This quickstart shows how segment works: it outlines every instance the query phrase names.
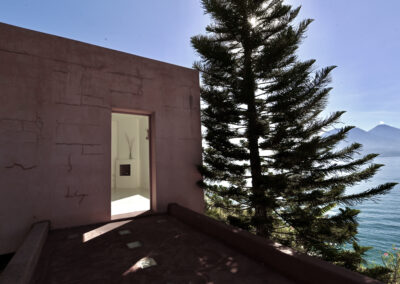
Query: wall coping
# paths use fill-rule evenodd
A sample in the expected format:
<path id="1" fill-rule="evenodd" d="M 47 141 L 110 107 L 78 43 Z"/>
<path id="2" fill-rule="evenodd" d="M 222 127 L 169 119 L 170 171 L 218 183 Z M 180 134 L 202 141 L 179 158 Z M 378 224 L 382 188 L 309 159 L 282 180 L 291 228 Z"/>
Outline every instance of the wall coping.
<path id="1" fill-rule="evenodd" d="M 49 229 L 50 224 L 47 220 L 43 222 L 35 223 L 24 240 L 24 241 L 10 261 L 0 276 L 0 284 L 5 284 L 9 283 L 18 284 L 26 284 L 30 283 L 37 265 L 42 249 L 47 237 Z"/>
<path id="2" fill-rule="evenodd" d="M 168 205 L 168 214 L 175 217 L 180 221 L 216 239 L 250 257 L 257 260 L 274 269 L 283 275 L 293 280 L 297 283 L 328 284 L 346 283 L 351 284 L 359 284 L 363 283 L 374 284 L 383 283 L 376 280 L 333 264 L 299 252 L 267 239 L 257 236 L 238 228 L 233 227 L 191 210 L 174 203 Z"/>

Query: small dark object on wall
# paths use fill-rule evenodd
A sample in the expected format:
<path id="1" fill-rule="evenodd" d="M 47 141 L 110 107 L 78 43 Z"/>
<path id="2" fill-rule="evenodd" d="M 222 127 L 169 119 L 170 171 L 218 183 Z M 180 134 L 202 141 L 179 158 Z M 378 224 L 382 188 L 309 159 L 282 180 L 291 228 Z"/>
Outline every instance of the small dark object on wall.
<path id="1" fill-rule="evenodd" d="M 120 176 L 130 176 L 131 174 L 131 165 L 129 164 L 121 164 L 120 167 Z"/>

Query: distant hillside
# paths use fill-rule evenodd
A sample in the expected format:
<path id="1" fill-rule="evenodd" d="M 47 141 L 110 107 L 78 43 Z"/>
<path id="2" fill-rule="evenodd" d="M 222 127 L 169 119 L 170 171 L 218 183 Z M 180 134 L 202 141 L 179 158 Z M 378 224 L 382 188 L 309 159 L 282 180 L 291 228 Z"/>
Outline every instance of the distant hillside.
<path id="1" fill-rule="evenodd" d="M 355 142 L 359 143 L 363 145 L 363 149 L 362 154 L 373 153 L 377 153 L 381 156 L 400 156 L 400 129 L 385 124 L 381 124 L 368 131 L 363 130 L 359 128 L 355 128 L 350 131 L 346 140 L 347 141 L 339 143 L 339 148 Z M 335 133 L 338 130 L 332 130 L 325 133 L 324 136 Z"/>
<path id="2" fill-rule="evenodd" d="M 395 139 L 395 140 L 400 141 L 400 129 L 388 125 L 382 124 L 381 124 L 368 131 L 368 133 L 373 135 L 375 136 L 379 136 L 379 137 Z"/>

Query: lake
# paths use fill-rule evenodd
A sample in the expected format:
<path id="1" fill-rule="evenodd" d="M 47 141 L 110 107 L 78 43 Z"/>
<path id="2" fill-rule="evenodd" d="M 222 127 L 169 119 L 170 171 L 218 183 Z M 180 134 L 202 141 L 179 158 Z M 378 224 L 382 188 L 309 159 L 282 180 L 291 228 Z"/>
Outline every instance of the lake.
<path id="1" fill-rule="evenodd" d="M 377 158 L 373 162 L 386 165 L 369 181 L 355 186 L 348 190 L 349 193 L 367 189 L 373 186 L 388 182 L 398 182 L 399 184 L 389 193 L 383 196 L 379 197 L 377 202 L 371 201 L 366 201 L 353 207 L 362 210 L 358 216 L 359 226 L 359 232 L 357 236 L 361 245 L 366 246 L 373 246 L 374 248 L 367 252 L 367 262 L 381 264 L 381 255 L 385 252 L 391 250 L 393 245 L 400 247 L 400 161 L 400 157 L 383 157 Z"/>

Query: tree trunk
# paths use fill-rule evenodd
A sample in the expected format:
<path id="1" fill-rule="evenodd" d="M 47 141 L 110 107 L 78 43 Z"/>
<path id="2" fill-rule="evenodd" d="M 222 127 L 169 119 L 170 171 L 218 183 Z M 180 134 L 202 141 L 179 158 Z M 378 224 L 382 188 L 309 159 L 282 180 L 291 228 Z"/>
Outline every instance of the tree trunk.
<path id="1" fill-rule="evenodd" d="M 255 99 L 255 80 L 252 68 L 251 50 L 245 48 L 243 87 L 243 97 L 246 98 L 247 106 L 247 117 L 248 123 L 247 136 L 249 144 L 251 174 L 252 180 L 252 193 L 255 197 L 252 206 L 255 210 L 256 230 L 256 234 L 265 237 L 270 237 L 270 231 L 266 222 L 267 220 L 267 210 L 263 201 L 264 199 L 265 192 L 262 186 L 262 172 L 258 141 L 259 140 L 258 121 L 258 116 Z"/>

